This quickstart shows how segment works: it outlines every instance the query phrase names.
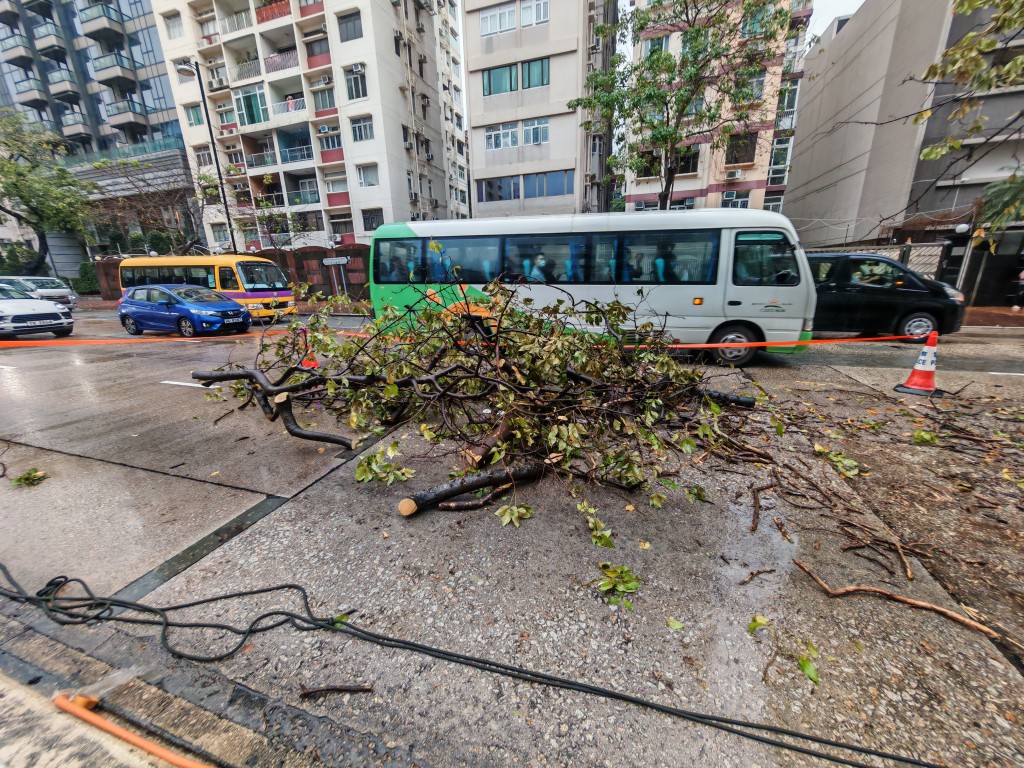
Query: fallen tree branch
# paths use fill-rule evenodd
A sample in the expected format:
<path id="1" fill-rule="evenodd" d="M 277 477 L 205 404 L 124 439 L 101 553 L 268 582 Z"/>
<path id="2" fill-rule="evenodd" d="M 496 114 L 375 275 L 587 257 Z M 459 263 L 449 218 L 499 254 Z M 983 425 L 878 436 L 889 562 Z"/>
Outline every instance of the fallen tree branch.
<path id="1" fill-rule="evenodd" d="M 532 481 L 540 477 L 544 468 L 543 462 L 536 462 L 517 467 L 497 467 L 475 474 L 457 478 L 401 500 L 398 505 L 398 512 L 404 516 L 410 516 L 423 509 L 436 505 L 440 502 L 479 489 L 498 485 Z"/>
<path id="2" fill-rule="evenodd" d="M 797 560 L 793 560 L 794 564 L 812 578 L 822 590 L 831 598 L 837 598 L 855 594 L 872 594 L 919 609 L 934 612 L 972 629 L 981 632 L 991 639 L 1000 640 L 1000 635 L 990 628 L 956 612 L 933 604 L 917 600 L 876 587 L 861 585 L 851 585 L 836 589 L 832 588 L 810 570 L 808 566 Z"/>
<path id="3" fill-rule="evenodd" d="M 511 482 L 498 486 L 480 498 L 461 501 L 452 501 L 442 502 L 437 505 L 439 510 L 448 511 L 469 511 L 479 509 L 487 505 L 497 497 L 512 487 Z"/>
<path id="4" fill-rule="evenodd" d="M 740 581 L 738 585 L 745 585 L 749 583 L 758 576 L 767 574 L 776 573 L 775 569 L 763 569 L 750 572 L 747 577 Z"/>

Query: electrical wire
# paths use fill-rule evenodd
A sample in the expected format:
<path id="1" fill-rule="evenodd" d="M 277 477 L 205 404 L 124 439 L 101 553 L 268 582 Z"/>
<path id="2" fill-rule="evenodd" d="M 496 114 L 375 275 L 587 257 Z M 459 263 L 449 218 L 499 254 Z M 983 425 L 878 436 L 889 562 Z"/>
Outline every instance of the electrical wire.
<path id="1" fill-rule="evenodd" d="M 97 597 L 82 579 L 56 576 L 34 595 L 28 594 L 12 576 L 4 564 L 0 562 L 0 572 L 10 586 L 0 585 L 0 597 L 39 608 L 52 620 L 63 625 L 92 624 L 105 621 L 160 627 L 160 644 L 170 655 L 202 664 L 222 661 L 234 655 L 255 635 L 285 626 L 301 631 L 334 631 L 383 647 L 411 652 L 523 681 L 628 703 L 726 732 L 767 745 L 856 768 L 872 768 L 868 763 L 777 738 L 781 737 L 922 768 L 940 768 L 935 763 L 824 738 L 785 728 L 680 709 L 609 689 L 511 665 L 388 636 L 356 625 L 350 620 L 356 611 L 344 611 L 337 617 L 318 617 L 312 610 L 306 588 L 296 584 L 287 584 L 223 594 L 179 604 L 159 607 L 113 597 Z M 293 592 L 300 597 L 303 612 L 272 610 L 260 614 L 243 627 L 213 622 L 179 621 L 169 617 L 173 613 L 232 600 L 270 594 L 276 592 Z M 171 630 L 219 630 L 239 638 L 224 652 L 203 655 L 189 652 L 175 646 L 168 635 Z M 60 596 L 63 589 L 77 585 L 85 596 Z"/>

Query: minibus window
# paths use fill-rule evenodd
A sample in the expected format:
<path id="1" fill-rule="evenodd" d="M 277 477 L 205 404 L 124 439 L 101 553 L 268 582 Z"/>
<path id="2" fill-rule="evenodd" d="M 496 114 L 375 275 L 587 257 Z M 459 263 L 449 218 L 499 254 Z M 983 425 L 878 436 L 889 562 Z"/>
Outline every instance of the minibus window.
<path id="1" fill-rule="evenodd" d="M 759 285 L 782 286 L 799 285 L 800 279 L 794 247 L 782 232 L 741 232 L 736 235 L 733 269 L 733 284 L 738 285 Z"/>
<path id="2" fill-rule="evenodd" d="M 218 272 L 221 290 L 231 290 L 236 291 L 240 289 L 239 283 L 234 271 L 231 267 L 219 267 Z"/>

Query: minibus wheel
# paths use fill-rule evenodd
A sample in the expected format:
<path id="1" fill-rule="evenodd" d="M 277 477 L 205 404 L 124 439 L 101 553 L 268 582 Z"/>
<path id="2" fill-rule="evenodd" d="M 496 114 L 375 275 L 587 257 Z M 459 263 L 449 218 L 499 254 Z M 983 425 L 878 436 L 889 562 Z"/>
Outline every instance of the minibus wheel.
<path id="1" fill-rule="evenodd" d="M 732 324 L 721 327 L 713 333 L 708 343 L 713 344 L 758 342 L 758 338 L 750 328 L 739 324 Z M 729 365 L 740 367 L 747 365 L 752 361 L 756 353 L 756 348 L 724 348 L 713 350 L 713 355 L 717 362 L 723 365 Z"/>

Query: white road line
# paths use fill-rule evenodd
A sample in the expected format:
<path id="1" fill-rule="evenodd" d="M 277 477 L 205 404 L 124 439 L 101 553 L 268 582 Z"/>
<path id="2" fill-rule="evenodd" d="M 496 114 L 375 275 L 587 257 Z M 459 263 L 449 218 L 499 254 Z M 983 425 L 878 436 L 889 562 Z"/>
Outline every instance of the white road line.
<path id="1" fill-rule="evenodd" d="M 1011 376 L 1024 376 L 1024 373 L 1004 372 L 986 372 L 990 375 Z"/>
<path id="2" fill-rule="evenodd" d="M 0 369 L 13 370 L 17 369 L 14 366 L 0 365 Z"/>
<path id="3" fill-rule="evenodd" d="M 202 385 L 197 383 L 188 382 L 168 381 L 162 381 L 158 383 L 172 385 L 192 387 L 207 388 Z"/>

